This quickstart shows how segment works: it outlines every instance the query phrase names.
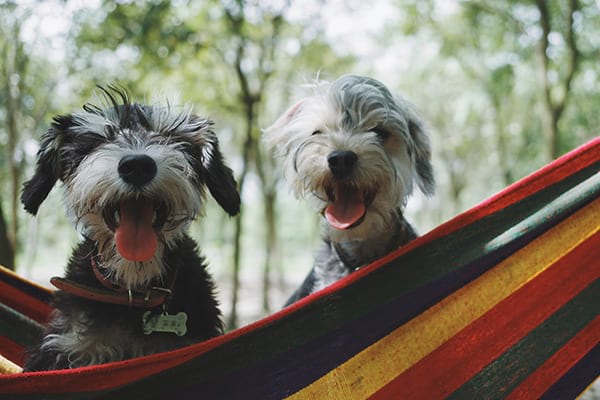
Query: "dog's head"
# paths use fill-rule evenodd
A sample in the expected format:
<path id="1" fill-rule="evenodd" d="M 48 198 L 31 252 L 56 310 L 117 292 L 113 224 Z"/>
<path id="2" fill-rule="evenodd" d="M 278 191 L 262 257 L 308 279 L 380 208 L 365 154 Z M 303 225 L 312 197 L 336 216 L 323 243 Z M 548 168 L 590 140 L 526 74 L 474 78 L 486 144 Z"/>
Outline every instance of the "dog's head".
<path id="1" fill-rule="evenodd" d="M 330 84 L 322 83 L 315 85 L 316 91 L 315 95 L 303 99 L 290 108 L 271 126 L 264 131 L 264 142 L 284 161 L 284 175 L 298 198 L 312 197 L 334 231 L 356 232 L 356 236 L 364 236 L 362 230 L 374 228 L 374 223 L 380 224 L 390 220 L 390 214 L 403 205 L 416 183 L 425 194 L 432 195 L 434 188 L 430 143 L 422 122 L 409 103 L 400 98 L 395 98 L 382 83 L 372 78 L 350 75 L 342 77 Z"/>
<path id="2" fill-rule="evenodd" d="M 190 106 L 177 110 L 169 105 L 145 105 L 130 102 L 125 91 L 110 87 L 101 89 L 106 104 L 102 107 L 86 104 L 83 112 L 55 117 L 50 128 L 42 137 L 34 175 L 24 186 L 21 199 L 25 209 L 34 215 L 57 181 L 63 181 L 65 190 L 64 201 L 69 215 L 82 235 L 96 242 L 102 263 L 118 280 L 130 287 L 140 286 L 164 272 L 161 261 L 163 252 L 181 238 L 190 222 L 202 211 L 206 188 L 229 215 L 235 215 L 239 212 L 240 199 L 232 172 L 225 164 L 209 120 L 192 115 Z"/>

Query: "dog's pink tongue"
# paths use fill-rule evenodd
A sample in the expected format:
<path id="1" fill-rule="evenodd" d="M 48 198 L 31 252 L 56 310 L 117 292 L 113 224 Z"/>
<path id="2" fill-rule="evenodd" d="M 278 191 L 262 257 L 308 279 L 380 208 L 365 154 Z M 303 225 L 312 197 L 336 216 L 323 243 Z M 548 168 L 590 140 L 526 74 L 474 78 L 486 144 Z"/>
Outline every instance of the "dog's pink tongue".
<path id="1" fill-rule="evenodd" d="M 157 247 L 157 236 L 152 226 L 152 222 L 154 211 L 153 201 L 146 199 L 138 199 L 134 200 L 126 200 L 120 203 L 120 222 L 118 227 L 115 232 L 115 240 L 117 249 L 120 255 L 124 258 L 131 261 L 147 261 L 153 257 Z"/>
<path id="2" fill-rule="evenodd" d="M 335 194 L 335 200 L 328 205 L 325 211 L 325 216 L 330 225 L 340 230 L 347 229 L 365 215 L 366 209 L 361 191 L 340 187 L 336 187 Z"/>

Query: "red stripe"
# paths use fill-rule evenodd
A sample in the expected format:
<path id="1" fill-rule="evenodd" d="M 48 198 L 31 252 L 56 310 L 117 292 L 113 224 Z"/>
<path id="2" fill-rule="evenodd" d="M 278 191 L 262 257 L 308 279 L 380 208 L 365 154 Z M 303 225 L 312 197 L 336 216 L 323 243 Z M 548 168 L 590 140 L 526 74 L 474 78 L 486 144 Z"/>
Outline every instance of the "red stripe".
<path id="1" fill-rule="evenodd" d="M 24 361 L 24 348 L 19 344 L 13 341 L 9 338 L 4 336 L 0 336 L 0 354 L 4 357 L 13 362 L 19 365 L 23 365 Z"/>
<path id="2" fill-rule="evenodd" d="M 600 316 L 597 317 L 566 344 L 514 390 L 507 398 L 507 400 L 530 399 L 538 398 L 546 392 L 551 386 L 583 357 L 597 345 L 600 340 Z"/>
<path id="3" fill-rule="evenodd" d="M 50 305 L 10 285 L 5 282 L 0 281 L 0 302 L 32 319 L 41 323 L 45 323 L 52 309 Z"/>
<path id="4" fill-rule="evenodd" d="M 600 231 L 590 238 L 507 298 L 463 330 L 378 391 L 370 398 L 377 399 L 399 398 L 406 399 L 443 398 L 450 394 L 508 349 L 600 276 Z"/>

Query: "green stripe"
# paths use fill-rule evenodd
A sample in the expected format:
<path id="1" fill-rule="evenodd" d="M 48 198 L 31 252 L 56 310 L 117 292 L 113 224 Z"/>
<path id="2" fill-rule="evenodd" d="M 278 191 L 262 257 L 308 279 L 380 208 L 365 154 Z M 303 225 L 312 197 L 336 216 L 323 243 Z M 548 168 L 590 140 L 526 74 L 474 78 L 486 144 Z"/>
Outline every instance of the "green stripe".
<path id="1" fill-rule="evenodd" d="M 0 335 L 8 338 L 24 347 L 28 347 L 37 343 L 41 340 L 43 329 L 42 325 L 7 306 L 0 303 Z"/>
<path id="2" fill-rule="evenodd" d="M 529 334 L 449 396 L 449 399 L 500 399 L 504 398 L 571 339 L 583 328 L 597 316 L 600 311 L 600 302 L 598 302 L 598 293 L 600 293 L 600 280 L 596 280 L 573 299 L 533 330 Z"/>
<path id="3" fill-rule="evenodd" d="M 600 192 L 600 174 L 595 174 L 587 179 L 587 180 L 572 188 L 567 192 L 562 194 L 547 204 L 541 209 L 521 221 L 491 241 L 486 245 L 486 249 L 492 249 L 499 248 L 513 240 L 515 240 L 539 226 L 551 220 L 559 218 L 565 211 L 582 205 L 588 203 L 590 199 L 597 197 Z"/>

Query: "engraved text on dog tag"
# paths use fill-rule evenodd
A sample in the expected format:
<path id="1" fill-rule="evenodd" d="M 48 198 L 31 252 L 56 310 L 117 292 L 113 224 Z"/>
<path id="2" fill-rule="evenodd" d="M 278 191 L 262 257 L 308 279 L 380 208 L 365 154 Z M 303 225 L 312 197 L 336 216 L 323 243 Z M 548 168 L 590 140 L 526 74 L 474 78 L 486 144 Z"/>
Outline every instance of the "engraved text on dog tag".
<path id="1" fill-rule="evenodd" d="M 179 336 L 183 336 L 187 331 L 187 315 L 184 311 L 173 315 L 165 313 L 159 314 L 154 314 L 150 311 L 146 311 L 143 316 L 143 331 L 146 336 L 154 332 L 161 332 L 174 333 Z"/>

